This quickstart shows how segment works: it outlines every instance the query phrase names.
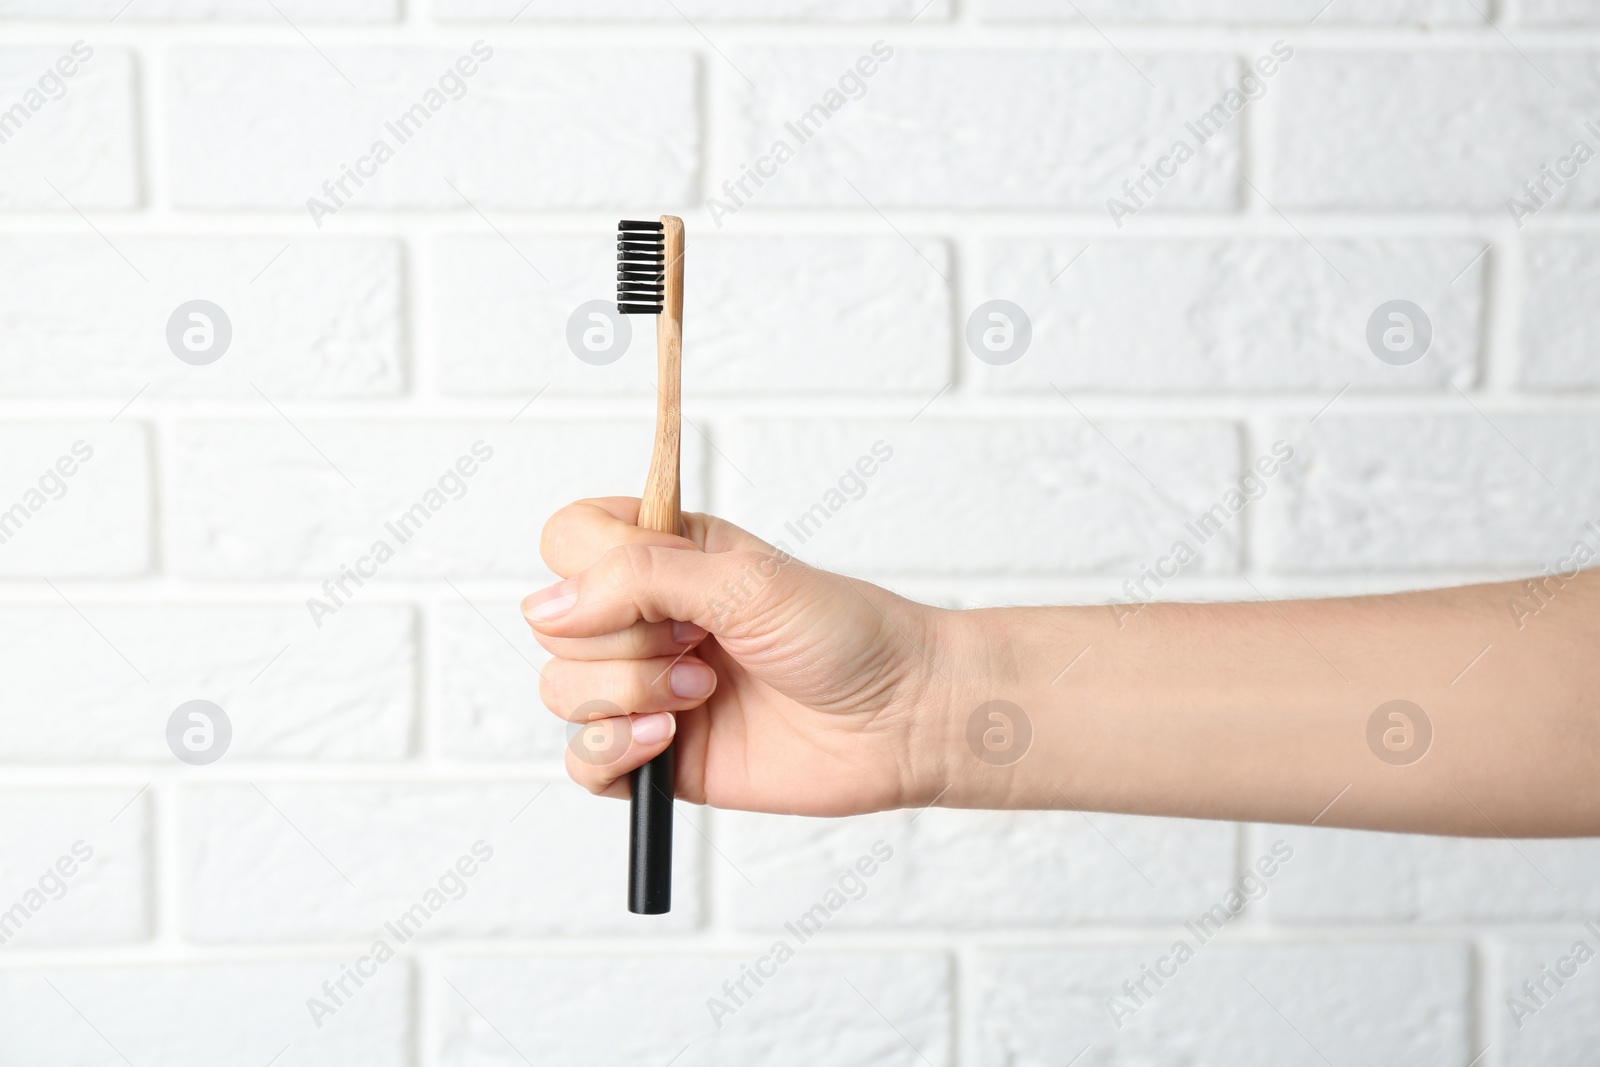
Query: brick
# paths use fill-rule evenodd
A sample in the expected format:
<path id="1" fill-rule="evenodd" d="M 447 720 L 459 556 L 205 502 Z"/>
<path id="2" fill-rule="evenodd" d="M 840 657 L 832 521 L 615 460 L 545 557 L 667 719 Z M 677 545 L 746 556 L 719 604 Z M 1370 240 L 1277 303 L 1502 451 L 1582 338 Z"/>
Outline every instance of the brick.
<path id="1" fill-rule="evenodd" d="M 410 964 L 400 958 L 386 963 L 318 1029 L 304 1003 L 328 980 L 341 977 L 341 958 L 312 961 L 61 969 L 0 972 L 0 1029 L 6 1034 L 5 1063 L 267 1063 L 276 1055 L 295 1057 L 292 1062 L 320 1067 L 402 1067 L 410 1062 Z"/>
<path id="2" fill-rule="evenodd" d="M 778 419 L 730 424 L 718 443 L 738 474 L 719 475 L 719 508 L 726 517 L 805 559 L 835 569 L 892 572 L 1105 572 L 1135 574 L 1140 566 L 1168 552 L 1188 520 L 1214 504 L 1229 482 L 1239 477 L 1239 443 L 1234 427 L 1219 423 L 1141 423 L 1095 420 L 1108 441 L 1069 408 L 1057 420 L 955 421 L 925 413 L 915 423 L 832 420 L 800 422 Z M 1237 567 L 1236 525 L 1223 528 L 1189 566 L 1197 573 L 1222 573 Z M 881 441 L 880 453 L 893 450 L 866 479 L 856 465 Z M 1017 501 L 1027 501 L 1027 522 L 1016 521 Z M 1147 472 L 1160 491 L 1148 485 L 1139 472 Z"/>
<path id="3" fill-rule="evenodd" d="M 1508 1067 L 1580 1067 L 1590 1061 L 1595 1043 L 1600 1040 L 1600 1007 L 1596 1001 L 1595 953 L 1600 952 L 1600 938 L 1588 927 L 1576 925 L 1543 937 L 1515 937 L 1491 955 L 1486 1029 L 1500 1050 L 1498 1063 Z M 1579 942 L 1587 946 L 1588 958 L 1580 962 Z M 1531 994 L 1524 986 L 1525 982 L 1534 985 Z"/>
<path id="4" fill-rule="evenodd" d="M 981 17 L 997 21 L 1055 21 L 1080 22 L 1084 16 L 1098 23 L 1265 23 L 1287 25 L 1300 34 L 1313 18 L 1319 24 L 1362 23 L 1437 24 L 1482 22 L 1481 16 L 1448 0 L 1355 0 L 1327 5 L 1327 0 L 1294 0 L 1288 3 L 1270 0 L 1142 0 L 1132 3 L 1109 0 L 1082 0 L 1081 15 L 1046 0 L 982 0 Z"/>
<path id="5" fill-rule="evenodd" d="M 1250 1067 L 1322 1059 L 1335 1063 L 1398 1061 L 1440 1067 L 1469 1061 L 1470 961 L 1460 946 L 1283 944 L 1271 947 L 1239 948 L 1199 942 L 1190 934 L 1191 957 L 1158 987 L 1147 977 L 1141 1003 L 1126 995 L 1123 984 L 1140 980 L 1145 966 L 1173 971 L 1174 939 L 1153 939 L 1140 947 L 994 950 L 979 953 L 971 979 L 970 1040 L 975 1065 L 1039 1065 L 1063 1063 L 1089 1044 L 1101 1064 L 1167 1062 L 1177 1049 L 1196 1062 L 1224 1062 Z M 1108 1006 L 1113 996 L 1134 1014 Z"/>
<path id="6" fill-rule="evenodd" d="M 122 787 L 78 790 L 54 789 L 19 789 L 0 792 L 0 944 L 12 951 L 37 946 L 102 945 L 141 940 L 149 935 L 149 798 L 136 785 Z"/>
<path id="7" fill-rule="evenodd" d="M 546 710 L 539 696 L 539 674 L 550 657 L 534 639 L 519 609 L 519 598 L 506 597 L 470 606 L 457 599 L 441 604 L 434 615 L 436 638 L 434 658 L 439 676 L 436 728 L 439 748 L 449 757 L 465 759 L 544 759 L 560 764 L 568 740 L 567 725 Z"/>
<path id="8" fill-rule="evenodd" d="M 449 959 L 441 967 L 442 985 L 435 991 L 437 1048 L 442 1064 L 505 1062 L 508 1048 L 537 1051 L 539 1063 L 557 1067 L 626 1062 L 666 1063 L 689 1043 L 700 1062 L 772 1064 L 776 1067 L 809 1064 L 881 1064 L 887 1067 L 943 1067 L 951 1063 L 949 963 L 936 953 L 834 953 L 791 939 L 792 958 L 781 964 L 760 962 L 774 950 L 771 943 L 752 944 L 747 951 L 618 957 L 589 956 L 540 959 Z M 736 1004 L 721 987 L 746 975 L 740 966 L 776 972 L 758 988 L 746 978 L 749 995 Z M 715 997 L 735 1010 L 714 1017 L 707 1002 Z"/>
<path id="9" fill-rule="evenodd" d="M 950 256 L 943 242 L 922 241 L 916 250 L 896 235 L 882 238 L 709 239 L 695 257 L 695 298 L 704 308 L 685 320 L 686 381 L 710 392 L 822 392 L 853 395 L 894 392 L 929 395 L 950 380 Z"/>
<path id="10" fill-rule="evenodd" d="M 693 395 L 782 393 L 932 393 L 950 379 L 949 289 L 940 273 L 950 274 L 948 251 L 942 243 L 925 242 L 930 264 L 898 238 L 691 237 L 688 270 L 693 280 L 685 317 L 684 382 Z M 568 322 L 581 305 L 595 299 L 614 300 L 615 242 L 610 230 L 585 239 L 515 234 L 508 239 L 538 264 L 538 275 L 499 237 L 451 237 L 439 240 L 434 252 L 434 285 L 438 294 L 435 339 L 441 386 L 451 393 L 533 393 L 547 385 L 555 392 L 653 394 L 656 341 L 651 317 L 630 316 L 631 344 L 617 361 L 599 367 L 575 357 L 567 338 Z"/>
<path id="11" fill-rule="evenodd" d="M 722 897 L 740 928 L 767 931 L 798 921 L 842 881 L 848 902 L 826 921 L 829 929 L 1013 927 L 1103 922 L 1125 923 L 1188 918 L 1220 898 L 1231 884 L 1235 837 L 1233 825 L 1066 812 L 980 812 L 930 809 L 837 820 L 730 813 L 718 816 L 719 846 L 732 863 L 721 870 Z M 874 873 L 864 878 L 856 865 L 864 856 Z"/>
<path id="12" fill-rule="evenodd" d="M 1591 298 L 1600 279 L 1600 244 L 1591 238 L 1528 238 L 1524 242 L 1522 331 L 1519 382 L 1527 388 L 1560 390 L 1600 388 L 1600 367 L 1592 357 L 1600 337 L 1600 317 Z"/>
<path id="13" fill-rule="evenodd" d="M 120 403 L 136 396 L 222 396 L 258 400 L 257 388 L 271 396 L 368 397 L 398 394 L 403 380 L 400 253 L 395 243 L 382 241 L 310 240 L 297 233 L 279 238 L 179 239 L 115 238 L 116 252 L 95 236 L 27 236 L 0 241 L 0 270 L 14 282 L 0 293 L 0 314 L 9 325 L 10 342 L 0 354 L 0 371 L 14 396 L 106 396 Z M 223 319 L 207 309 L 213 347 L 227 331 L 228 345 L 214 361 L 197 366 L 175 354 L 204 359 L 184 346 L 181 333 L 198 325 L 181 306 L 201 298 L 221 307 Z M 181 337 L 175 352 L 169 330 Z"/>
<path id="14" fill-rule="evenodd" d="M 510 232 L 506 237 L 450 235 L 436 239 L 431 250 L 431 278 L 436 307 L 430 346 L 437 362 L 435 376 L 442 390 L 453 395 L 520 394 L 524 400 L 546 388 L 562 393 L 652 396 L 656 373 L 654 319 L 645 315 L 624 317 L 632 339 L 616 361 L 602 365 L 581 361 L 568 346 L 567 325 L 581 304 L 596 300 L 615 302 L 616 244 L 612 226 L 604 226 L 586 238 Z M 698 284 L 687 319 L 690 325 L 700 313 Z M 696 346 L 686 343 L 686 358 L 695 359 Z M 695 238 L 693 247 L 697 266 L 701 243 Z"/>
<path id="15" fill-rule="evenodd" d="M 1294 850 L 1294 859 L 1285 864 L 1262 908 L 1276 922 L 1426 923 L 1431 922 L 1546 922 L 1600 915 L 1600 894 L 1590 874 L 1600 862 L 1600 846 L 1589 841 L 1523 840 L 1444 838 L 1328 829 L 1272 826 L 1254 828 L 1257 851 L 1268 838 L 1285 840 Z"/>
<path id="16" fill-rule="evenodd" d="M 272 6 L 238 5 L 222 0 L 136 0 L 131 4 L 126 0 L 0 0 L 0 18 L 34 18 L 133 21 L 173 21 L 184 20 L 281 22 L 286 19 L 294 23 L 378 23 L 395 21 L 399 13 L 399 0 L 274 0 Z"/>
<path id="17" fill-rule="evenodd" d="M 222 706 L 233 732 L 223 759 L 398 759 L 407 754 L 415 704 L 412 688 L 416 665 L 411 613 L 404 608 L 355 607 L 319 632 L 304 607 L 182 607 L 167 605 L 114 606 L 74 599 L 83 616 L 67 607 L 0 608 L 0 670 L 34 710 L 0 735 L 0 759 L 34 761 L 173 760 L 166 738 L 167 721 L 180 704 L 196 698 Z"/>
<path id="18" fill-rule="evenodd" d="M 1261 554 L 1266 564 L 1277 571 L 1317 572 L 1488 567 L 1536 569 L 1565 555 L 1592 516 L 1600 514 L 1600 475 L 1588 460 L 1600 447 L 1600 420 L 1576 415 L 1508 414 L 1479 399 L 1480 416 L 1461 401 L 1462 415 L 1343 418 L 1327 413 L 1314 422 L 1284 422 L 1277 432 L 1295 448 L 1299 458 L 1287 466 L 1281 488 L 1263 501 Z"/>
<path id="19" fill-rule="evenodd" d="M 1485 262 L 1478 242 L 1332 241 L 1318 237 L 1315 248 L 1300 239 L 1200 241 L 990 241 L 983 247 L 977 303 L 1000 298 L 1019 305 L 1030 320 L 1033 340 L 1015 363 L 991 368 L 966 350 L 961 356 L 990 390 L 1051 392 L 1053 388 L 1161 391 L 1341 390 L 1347 385 L 1370 390 L 1438 390 L 1450 382 L 1471 383 L 1480 357 Z M 1367 322 L 1379 305 L 1396 298 L 1409 299 L 1427 311 L 1434 335 L 1428 354 L 1409 366 L 1395 366 L 1377 359 L 1367 344 Z"/>
<path id="20" fill-rule="evenodd" d="M 949 18 L 951 0 L 874 0 L 852 3 L 842 0 L 775 0 L 755 8 L 729 0 L 684 0 L 677 4 L 678 13 L 646 0 L 547 0 L 528 8 L 523 0 L 439 0 L 434 7 L 434 16 L 442 20 L 516 21 L 625 19 L 641 21 L 676 21 L 682 18 L 711 21 L 859 22 L 864 21 L 902 22 L 915 17 L 919 23 Z"/>
<path id="21" fill-rule="evenodd" d="M 173 566 L 185 574 L 217 578 L 294 577 L 297 594 L 339 608 L 321 584 L 341 578 L 341 566 L 367 570 L 380 587 L 385 579 L 542 576 L 538 545 L 541 526 L 556 509 L 581 497 L 640 493 L 651 452 L 652 424 L 641 420 L 527 424 L 333 423 L 298 419 L 291 425 L 273 414 L 270 421 L 180 425 L 172 432 L 168 541 Z M 683 463 L 685 508 L 698 505 L 701 448 L 695 432 L 686 429 Z M 493 454 L 462 479 L 456 465 L 479 442 Z M 346 579 L 344 604 L 371 593 L 372 578 L 360 586 Z M 399 526 L 402 515 L 428 515 Z M 382 563 L 379 540 L 393 553 Z"/>
<path id="22" fill-rule="evenodd" d="M 0 179 L 0 208 L 63 212 L 72 223 L 81 224 L 72 209 L 127 208 L 139 203 L 138 154 L 135 145 L 134 62 L 129 51 L 63 41 L 60 45 L 0 48 Z M 63 70 L 73 70 L 71 77 L 62 77 Z"/>
<path id="23" fill-rule="evenodd" d="M 1237 75 L 1230 57 L 1132 57 L 1158 91 L 1118 56 L 1087 52 L 940 50 L 895 46 L 892 54 L 859 91 L 847 82 L 843 103 L 804 140 L 787 127 L 825 99 L 862 56 L 872 58 L 868 48 L 743 49 L 732 56 L 756 86 L 732 86 L 729 150 L 711 166 L 709 189 L 726 204 L 736 206 L 722 190 L 724 182 L 740 179 L 745 165 L 773 169 L 760 161 L 782 139 L 796 155 L 747 198 L 755 206 L 817 205 L 868 211 L 874 206 L 1101 209 L 1120 184 L 1169 151 L 1187 119 L 1206 110 Z M 1234 206 L 1239 176 L 1236 123 L 1208 141 L 1204 155 L 1184 168 L 1159 194 L 1163 209 L 1214 209 Z"/>
<path id="24" fill-rule="evenodd" d="M 1285 76 L 1266 135 L 1273 147 L 1266 195 L 1280 208 L 1505 210 L 1509 198 L 1523 196 L 1522 185 L 1568 152 L 1587 119 L 1600 114 L 1600 79 L 1585 56 L 1492 49 L 1460 53 L 1309 53 L 1296 59 L 1292 78 Z M 1580 170 L 1552 210 L 1593 208 L 1600 200 L 1600 187 L 1594 167 Z M 1461 94 L 1462 85 L 1473 85 L 1473 93 Z"/>
<path id="25" fill-rule="evenodd" d="M 700 912 L 700 836 L 679 822 L 675 838 L 674 906 L 670 918 L 632 916 L 626 909 L 627 804 L 594 797 L 568 783 L 527 782 L 487 784 L 299 785 L 267 782 L 186 790 L 180 804 L 185 935 L 203 942 L 261 942 L 334 939 L 364 942 L 383 933 L 435 889 L 447 897 L 422 920 L 389 932 L 396 941 L 448 937 L 486 938 L 684 930 L 696 926 Z M 480 840 L 493 854 L 463 880 L 452 869 Z"/>
<path id="26" fill-rule="evenodd" d="M 0 427 L 0 576 L 56 578 L 135 575 L 144 572 L 149 564 L 151 474 L 145 428 L 131 423 L 14 422 Z"/>
<path id="27" fill-rule="evenodd" d="M 307 207 L 314 196 L 328 209 L 422 207 L 458 209 L 477 222 L 473 208 L 572 208 L 649 203 L 665 209 L 686 203 L 694 189 L 698 148 L 694 59 L 686 53 L 652 50 L 493 51 L 470 78 L 460 79 L 453 65 L 471 50 L 323 49 L 327 58 L 300 47 L 175 49 L 171 57 L 169 161 L 174 202 L 186 207 L 252 207 L 295 210 L 307 232 L 339 224 Z M 418 105 L 430 116 L 403 138 L 387 126 Z M 344 167 L 371 172 L 358 187 L 347 179 L 344 196 L 322 187 L 346 174 Z M 426 94 L 439 91 L 441 78 L 447 82 L 429 113 Z"/>

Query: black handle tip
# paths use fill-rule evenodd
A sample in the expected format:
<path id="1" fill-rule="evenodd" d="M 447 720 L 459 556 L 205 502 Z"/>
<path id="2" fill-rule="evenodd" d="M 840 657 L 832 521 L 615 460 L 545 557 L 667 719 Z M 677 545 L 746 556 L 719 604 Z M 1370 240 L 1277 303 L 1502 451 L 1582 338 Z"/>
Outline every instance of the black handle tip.
<path id="1" fill-rule="evenodd" d="M 670 747 L 631 774 L 628 909 L 634 914 L 665 914 L 671 909 L 671 886 L 674 778 L 674 751 Z"/>

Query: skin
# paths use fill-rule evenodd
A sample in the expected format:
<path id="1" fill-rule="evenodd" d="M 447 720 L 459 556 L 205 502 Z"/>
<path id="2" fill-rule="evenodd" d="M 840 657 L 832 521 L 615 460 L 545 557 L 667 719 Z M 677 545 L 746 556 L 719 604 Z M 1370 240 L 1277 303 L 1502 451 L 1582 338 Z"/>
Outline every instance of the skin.
<path id="1" fill-rule="evenodd" d="M 945 610 L 915 603 L 864 582 L 809 567 L 722 519 L 686 513 L 681 537 L 636 528 L 636 497 L 574 502 L 550 519 L 540 544 L 545 563 L 564 580 L 522 602 L 535 637 L 553 656 L 543 673 L 540 696 L 555 715 L 586 723 L 567 752 L 567 772 L 594 794 L 626 798 L 629 773 L 677 738 L 678 796 L 715 807 L 826 816 L 925 806 L 1085 810 L 1478 836 L 1572 836 L 1600 834 L 1600 573 L 1385 596 L 1277 602 Z M 1377 709 L 1393 700 L 1412 702 L 1397 719 Z"/>

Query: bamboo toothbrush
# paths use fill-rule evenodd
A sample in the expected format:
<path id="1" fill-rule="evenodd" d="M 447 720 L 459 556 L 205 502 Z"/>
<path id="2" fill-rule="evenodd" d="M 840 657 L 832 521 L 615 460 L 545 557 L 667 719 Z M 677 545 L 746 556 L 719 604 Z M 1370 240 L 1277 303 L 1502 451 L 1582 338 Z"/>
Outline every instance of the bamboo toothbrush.
<path id="1" fill-rule="evenodd" d="M 658 374 L 658 405 L 653 454 L 642 499 L 638 523 L 641 527 L 674 534 L 680 533 L 680 406 L 684 233 L 682 219 L 663 215 L 657 222 L 622 220 L 618 225 L 618 310 L 623 314 L 656 315 Z M 631 775 L 628 908 L 636 914 L 660 914 L 670 911 L 674 784 L 674 749 L 670 746 Z"/>

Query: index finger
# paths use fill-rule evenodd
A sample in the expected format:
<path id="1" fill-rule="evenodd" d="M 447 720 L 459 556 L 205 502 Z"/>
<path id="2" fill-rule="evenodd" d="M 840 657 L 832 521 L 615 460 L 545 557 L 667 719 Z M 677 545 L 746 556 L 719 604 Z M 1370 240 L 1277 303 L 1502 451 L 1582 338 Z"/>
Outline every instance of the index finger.
<path id="1" fill-rule="evenodd" d="M 684 512 L 681 517 L 682 537 L 637 527 L 640 499 L 636 497 L 586 498 L 563 507 L 548 520 L 541 535 L 541 556 L 552 573 L 565 578 L 590 568 L 613 548 L 633 544 L 715 552 L 739 550 L 772 551 L 772 547 L 758 537 L 726 521 L 707 514 Z"/>
<path id="2" fill-rule="evenodd" d="M 609 497 L 581 500 L 563 507 L 546 522 L 541 535 L 540 551 L 547 568 L 564 579 L 589 568 L 611 549 L 625 543 L 678 548 L 696 548 L 701 547 L 687 538 L 640 528 L 636 525 L 641 500 L 631 497 Z"/>

